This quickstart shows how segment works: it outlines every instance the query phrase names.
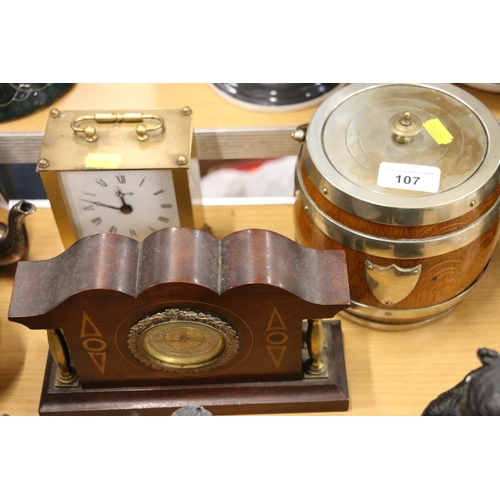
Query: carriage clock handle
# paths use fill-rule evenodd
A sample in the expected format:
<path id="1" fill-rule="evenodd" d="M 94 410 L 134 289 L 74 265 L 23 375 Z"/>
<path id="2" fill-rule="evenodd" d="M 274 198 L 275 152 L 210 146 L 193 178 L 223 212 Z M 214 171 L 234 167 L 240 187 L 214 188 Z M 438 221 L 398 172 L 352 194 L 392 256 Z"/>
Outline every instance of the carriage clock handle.
<path id="1" fill-rule="evenodd" d="M 97 133 L 96 128 L 92 125 L 81 126 L 81 122 L 92 121 L 99 123 L 119 123 L 124 122 L 128 123 L 133 122 L 140 123 L 136 128 L 137 140 L 142 141 L 148 140 L 148 133 L 164 128 L 164 120 L 160 116 L 153 114 L 145 114 L 137 112 L 129 112 L 127 113 L 97 113 L 93 115 L 85 115 L 78 118 L 71 123 L 71 128 L 77 133 L 83 133 L 87 142 L 93 142 L 97 140 Z"/>

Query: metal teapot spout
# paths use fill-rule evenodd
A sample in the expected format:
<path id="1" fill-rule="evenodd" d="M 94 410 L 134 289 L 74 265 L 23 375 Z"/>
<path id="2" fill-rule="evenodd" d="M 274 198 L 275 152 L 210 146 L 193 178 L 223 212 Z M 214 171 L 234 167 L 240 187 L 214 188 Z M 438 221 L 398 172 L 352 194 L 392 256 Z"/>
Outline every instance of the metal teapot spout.
<path id="1" fill-rule="evenodd" d="M 23 200 L 14 205 L 10 210 L 8 217 L 8 226 L 0 222 L 0 266 L 8 265 L 17 262 L 27 255 L 29 247 L 27 231 L 24 222 L 25 217 L 36 212 L 36 207 L 31 203 Z"/>

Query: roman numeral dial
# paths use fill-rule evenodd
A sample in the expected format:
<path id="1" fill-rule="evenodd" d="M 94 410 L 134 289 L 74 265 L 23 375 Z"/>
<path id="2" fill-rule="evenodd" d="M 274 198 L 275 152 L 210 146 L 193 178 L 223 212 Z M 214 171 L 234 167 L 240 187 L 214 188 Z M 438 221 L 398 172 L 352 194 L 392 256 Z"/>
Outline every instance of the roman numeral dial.
<path id="1" fill-rule="evenodd" d="M 75 232 L 78 238 L 103 232 L 125 235 L 141 241 L 152 232 L 167 227 L 180 226 L 180 221 L 171 170 L 157 170 L 95 171 L 63 172 L 60 178 L 70 199 L 68 204 L 71 212 Z"/>

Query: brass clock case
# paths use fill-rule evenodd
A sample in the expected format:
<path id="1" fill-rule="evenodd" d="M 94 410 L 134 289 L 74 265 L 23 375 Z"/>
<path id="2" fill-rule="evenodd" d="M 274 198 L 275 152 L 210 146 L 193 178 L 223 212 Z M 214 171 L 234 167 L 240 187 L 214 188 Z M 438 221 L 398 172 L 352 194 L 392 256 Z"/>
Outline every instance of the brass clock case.
<path id="1" fill-rule="evenodd" d="M 37 167 L 42 179 L 65 249 L 82 237 L 105 232 L 118 233 L 142 241 L 148 234 L 162 228 L 176 226 L 204 228 L 199 172 L 196 161 L 191 165 L 191 154 L 193 135 L 193 124 L 191 108 L 186 107 L 182 109 L 111 112 L 67 111 L 52 110 L 48 119 Z"/>
<path id="2" fill-rule="evenodd" d="M 131 327 L 128 337 L 128 346 L 132 354 L 140 361 L 149 367 L 158 370 L 175 373 L 197 373 L 214 369 L 223 365 L 235 356 L 239 350 L 239 340 L 236 332 L 229 324 L 214 316 L 189 310 L 177 309 L 168 309 L 162 312 L 144 318 Z"/>

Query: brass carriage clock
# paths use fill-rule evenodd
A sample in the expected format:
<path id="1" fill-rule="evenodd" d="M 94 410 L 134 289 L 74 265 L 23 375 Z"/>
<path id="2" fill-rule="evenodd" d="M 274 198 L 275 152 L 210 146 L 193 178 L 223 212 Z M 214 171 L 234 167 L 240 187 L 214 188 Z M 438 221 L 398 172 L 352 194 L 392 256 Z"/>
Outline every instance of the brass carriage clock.
<path id="1" fill-rule="evenodd" d="M 126 111 L 115 112 L 63 111 L 53 109 L 50 113 L 38 162 L 38 169 L 45 187 L 65 249 L 82 237 L 100 233 L 118 233 L 141 241 L 151 233 L 162 228 L 177 226 L 203 228 L 203 219 L 199 170 L 191 161 L 191 152 L 193 132 L 191 108 L 170 110 Z"/>

